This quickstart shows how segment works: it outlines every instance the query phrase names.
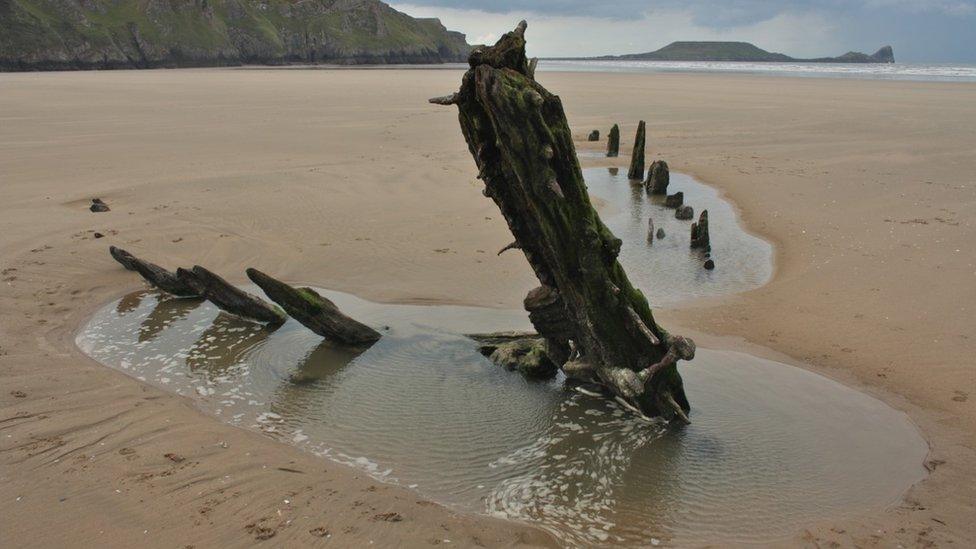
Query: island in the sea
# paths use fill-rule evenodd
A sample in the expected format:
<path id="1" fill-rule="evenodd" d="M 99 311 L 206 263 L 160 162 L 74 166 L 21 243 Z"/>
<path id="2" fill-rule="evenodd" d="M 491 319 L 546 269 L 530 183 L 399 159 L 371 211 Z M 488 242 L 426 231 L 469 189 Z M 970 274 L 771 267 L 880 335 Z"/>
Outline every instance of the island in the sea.
<path id="1" fill-rule="evenodd" d="M 747 42 L 701 41 L 677 41 L 653 52 L 612 56 L 604 56 L 586 59 L 593 60 L 663 61 L 751 62 L 792 62 L 815 63 L 895 63 L 892 46 L 884 46 L 871 55 L 859 52 L 849 52 L 837 57 L 830 57 L 806 59 L 796 58 L 780 53 L 769 52 Z"/>
<path id="2" fill-rule="evenodd" d="M 378 0 L 309 0 L 301 2 L 282 0 L 196 0 L 177 2 L 165 0 L 0 0 L 0 71 L 176 67 L 257 64 L 314 63 L 358 64 L 363 63 L 437 63 L 465 61 L 471 49 L 463 34 L 447 30 L 437 19 L 413 18 Z"/>

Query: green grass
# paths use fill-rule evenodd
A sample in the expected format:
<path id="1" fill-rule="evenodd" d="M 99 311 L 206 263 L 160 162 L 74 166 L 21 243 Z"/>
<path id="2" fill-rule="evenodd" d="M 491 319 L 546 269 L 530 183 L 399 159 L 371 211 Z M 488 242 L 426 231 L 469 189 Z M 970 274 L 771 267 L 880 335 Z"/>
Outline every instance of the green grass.
<path id="1" fill-rule="evenodd" d="M 449 61 L 462 60 L 469 48 L 463 41 L 433 20 L 418 20 L 396 11 L 376 0 L 363 0 L 339 10 L 328 0 L 295 4 L 289 0 L 213 0 L 175 5 L 167 0 L 94 0 L 81 4 L 74 0 L 8 0 L 5 4 L 0 1 L 0 63 L 10 64 L 17 61 L 73 60 L 81 64 L 97 64 L 105 59 L 125 63 L 127 58 L 139 55 L 133 40 L 133 28 L 139 39 L 139 46 L 152 63 L 164 63 L 181 55 L 200 60 L 219 56 L 276 61 L 306 58 L 313 46 L 316 60 L 340 61 L 356 57 L 395 59 L 402 53 L 426 56 L 436 61 L 440 49 L 456 54 Z"/>

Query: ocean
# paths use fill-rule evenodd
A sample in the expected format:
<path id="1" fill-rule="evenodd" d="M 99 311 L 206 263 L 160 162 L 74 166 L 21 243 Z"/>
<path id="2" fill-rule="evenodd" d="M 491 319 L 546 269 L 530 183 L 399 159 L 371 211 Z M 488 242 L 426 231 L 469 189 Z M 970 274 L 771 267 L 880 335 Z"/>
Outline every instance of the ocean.
<path id="1" fill-rule="evenodd" d="M 889 64 L 775 63 L 726 62 L 613 61 L 608 60 L 540 60 L 539 70 L 547 71 L 658 73 L 678 72 L 683 73 L 735 73 L 777 76 L 927 81 L 976 82 L 976 65 L 895 63 Z"/>

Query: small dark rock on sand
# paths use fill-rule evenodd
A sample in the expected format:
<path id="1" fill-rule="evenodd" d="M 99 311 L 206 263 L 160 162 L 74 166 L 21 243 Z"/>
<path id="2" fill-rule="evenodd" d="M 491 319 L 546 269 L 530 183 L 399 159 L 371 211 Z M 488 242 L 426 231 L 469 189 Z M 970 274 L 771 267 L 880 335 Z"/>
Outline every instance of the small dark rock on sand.
<path id="1" fill-rule="evenodd" d="M 665 200 L 665 207 L 670 208 L 680 208 L 683 204 L 683 192 L 678 192 L 672 195 L 668 195 Z"/>
<path id="2" fill-rule="evenodd" d="M 600 139 L 600 131 L 598 130 L 592 130 L 590 134 L 588 136 L 588 141 L 593 142 L 599 141 Z"/>
<path id="3" fill-rule="evenodd" d="M 708 259 L 704 262 L 703 267 L 707 270 L 714 270 L 715 266 L 715 262 L 711 259 Z"/>
<path id="4" fill-rule="evenodd" d="M 663 239 L 665 236 L 665 232 L 663 228 L 658 228 L 656 235 L 658 239 Z"/>
<path id="5" fill-rule="evenodd" d="M 677 209 L 675 215 L 676 219 L 683 220 L 690 220 L 694 218 L 694 209 L 690 206 L 682 206 Z"/>
<path id="6" fill-rule="evenodd" d="M 99 232 L 95 232 L 93 235 L 94 238 L 97 239 L 103 238 L 105 235 Z"/>
<path id="7" fill-rule="evenodd" d="M 108 212 L 110 209 L 108 205 L 103 202 L 101 198 L 93 198 L 90 207 L 90 211 L 94 213 Z"/>

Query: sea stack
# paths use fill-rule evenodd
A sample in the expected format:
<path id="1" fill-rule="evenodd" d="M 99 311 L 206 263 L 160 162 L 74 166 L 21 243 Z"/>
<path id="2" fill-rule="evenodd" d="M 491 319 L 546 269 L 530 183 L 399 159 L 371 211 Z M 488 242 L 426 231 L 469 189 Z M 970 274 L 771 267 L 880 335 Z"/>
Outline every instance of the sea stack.
<path id="1" fill-rule="evenodd" d="M 654 195 L 666 195 L 669 184 L 669 168 L 667 163 L 662 160 L 656 160 L 651 165 L 648 171 L 648 177 L 645 183 L 645 186 L 648 193 Z"/>
<path id="2" fill-rule="evenodd" d="M 592 130 L 590 134 L 588 136 L 588 141 L 591 142 L 596 142 L 600 140 L 600 134 L 599 130 Z"/>
<path id="3" fill-rule="evenodd" d="M 675 215 L 676 219 L 683 220 L 689 220 L 693 219 L 694 215 L 694 209 L 690 206 L 685 205 L 677 208 Z"/>
<path id="4" fill-rule="evenodd" d="M 628 177 L 632 180 L 644 180 L 645 157 L 646 123 L 642 119 L 639 123 L 636 135 Z"/>
<path id="5" fill-rule="evenodd" d="M 619 153 L 620 133 L 619 126 L 615 123 L 608 135 L 607 157 L 618 157 Z"/>

